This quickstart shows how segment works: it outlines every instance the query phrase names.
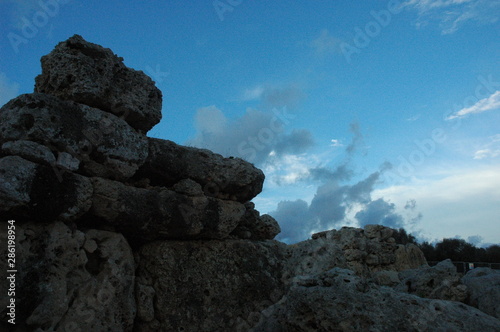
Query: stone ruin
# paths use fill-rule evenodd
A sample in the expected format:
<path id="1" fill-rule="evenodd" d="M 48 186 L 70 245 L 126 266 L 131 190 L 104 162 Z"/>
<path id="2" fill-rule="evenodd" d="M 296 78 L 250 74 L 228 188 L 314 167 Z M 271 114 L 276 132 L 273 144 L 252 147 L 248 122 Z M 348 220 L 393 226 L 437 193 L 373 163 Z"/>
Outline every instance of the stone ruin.
<path id="1" fill-rule="evenodd" d="M 500 327 L 498 307 L 500 275 L 490 271 L 460 278 L 449 261 L 430 268 L 418 246 L 397 244 L 392 236 L 393 230 L 379 225 L 328 231 L 315 234 L 311 240 L 289 246 L 273 239 L 281 231 L 278 224 L 270 215 L 260 215 L 251 200 L 262 191 L 264 173 L 249 163 L 237 158 L 225 158 L 208 150 L 181 146 L 171 141 L 147 137 L 146 133 L 161 120 L 162 94 L 149 77 L 124 65 L 123 60 L 111 51 L 75 35 L 42 58 L 42 74 L 36 77 L 35 92 L 12 99 L 0 109 L 0 252 L 7 258 L 7 222 L 15 219 L 16 245 L 16 301 L 15 325 L 9 323 L 8 283 L 0 283 L 1 328 L 11 331 L 418 331 L 429 329 L 443 331 L 499 331 Z M 2 279 L 6 281 L 7 261 L 1 260 Z M 496 292 L 485 291 L 483 281 L 487 281 Z"/>

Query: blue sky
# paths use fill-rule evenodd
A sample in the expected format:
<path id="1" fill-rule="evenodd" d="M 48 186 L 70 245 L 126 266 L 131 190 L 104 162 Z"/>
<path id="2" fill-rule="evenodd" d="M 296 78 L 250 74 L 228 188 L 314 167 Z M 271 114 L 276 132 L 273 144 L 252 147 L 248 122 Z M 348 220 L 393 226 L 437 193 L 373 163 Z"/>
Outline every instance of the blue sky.
<path id="1" fill-rule="evenodd" d="M 254 163 L 266 173 L 265 189 L 254 201 L 261 213 L 270 213 L 279 221 L 283 231 L 279 238 L 290 243 L 305 239 L 314 231 L 375 223 L 404 228 L 429 241 L 458 236 L 479 245 L 500 242 L 500 43 L 500 0 L 288 1 L 223 0 L 219 1 L 98 1 L 58 0 L 26 1 L 0 0 L 0 105 L 19 94 L 33 92 L 34 77 L 41 72 L 39 58 L 50 52 L 57 43 L 77 33 L 92 42 L 108 47 L 124 58 L 126 65 L 150 75 L 163 93 L 163 120 L 147 135 L 172 140 L 180 144 L 209 148 L 224 155 L 241 157 Z"/>

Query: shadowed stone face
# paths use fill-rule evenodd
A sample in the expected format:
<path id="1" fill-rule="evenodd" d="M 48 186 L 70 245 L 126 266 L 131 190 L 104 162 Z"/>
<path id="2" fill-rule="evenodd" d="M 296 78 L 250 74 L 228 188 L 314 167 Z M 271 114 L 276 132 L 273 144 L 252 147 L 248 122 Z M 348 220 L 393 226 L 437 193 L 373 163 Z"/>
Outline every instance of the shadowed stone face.
<path id="1" fill-rule="evenodd" d="M 12 100 L 0 109 L 0 143 L 19 140 L 30 141 L 46 146 L 57 156 L 61 153 L 68 153 L 81 162 L 81 172 L 86 175 L 113 178 L 124 180 L 131 177 L 142 164 L 148 155 L 148 143 L 144 136 L 136 132 L 123 120 L 113 115 L 85 105 L 61 100 L 51 95 L 35 93 L 22 95 Z"/>

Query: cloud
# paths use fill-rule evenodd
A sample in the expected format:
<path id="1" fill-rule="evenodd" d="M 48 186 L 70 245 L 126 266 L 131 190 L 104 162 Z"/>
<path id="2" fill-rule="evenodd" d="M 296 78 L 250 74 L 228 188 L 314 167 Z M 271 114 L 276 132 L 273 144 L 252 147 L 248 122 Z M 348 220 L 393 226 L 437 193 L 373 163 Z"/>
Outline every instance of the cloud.
<path id="1" fill-rule="evenodd" d="M 489 136 L 490 142 L 486 144 L 483 148 L 476 151 L 474 155 L 474 159 L 481 160 L 479 159 L 494 158 L 500 156 L 500 134 Z"/>
<path id="2" fill-rule="evenodd" d="M 329 180 L 318 187 L 315 195 L 310 204 L 302 200 L 294 201 L 283 201 L 279 203 L 277 209 L 269 213 L 281 224 L 282 233 L 278 236 L 279 240 L 289 243 L 305 240 L 313 232 L 341 227 L 348 223 L 347 217 L 349 213 L 354 213 L 359 225 L 363 227 L 368 224 L 380 224 L 390 227 L 399 228 L 415 220 L 408 220 L 396 211 L 396 204 L 387 202 L 382 197 L 372 201 L 371 193 L 384 170 L 380 170 L 371 174 L 364 179 L 352 185 L 347 184 L 343 185 L 333 179 Z"/>
<path id="3" fill-rule="evenodd" d="M 310 213 L 308 203 L 305 201 L 300 199 L 295 201 L 283 201 L 279 202 L 276 210 L 272 214 L 275 219 L 279 221 L 282 220 L 280 224 L 282 230 L 279 236 L 280 240 L 287 243 L 295 243 L 305 239 L 310 236 L 312 231 L 315 227 L 315 217 Z"/>
<path id="4" fill-rule="evenodd" d="M 261 98 L 264 92 L 264 87 L 262 86 L 257 86 L 255 87 L 250 89 L 246 89 L 243 94 L 242 100 L 245 101 L 257 100 Z"/>
<path id="5" fill-rule="evenodd" d="M 281 137 L 275 146 L 274 150 L 278 155 L 289 154 L 300 154 L 305 152 L 314 145 L 314 141 L 311 132 L 307 130 L 303 129 L 294 129 L 290 134 L 286 134 Z"/>
<path id="6" fill-rule="evenodd" d="M 264 111 L 249 109 L 239 118 L 234 120 L 229 120 L 222 111 L 213 106 L 198 109 L 195 117 L 196 135 L 185 144 L 208 149 L 226 156 L 239 157 L 255 164 L 262 165 L 269 157 L 274 157 L 274 161 L 286 155 L 303 153 L 314 144 L 312 134 L 306 129 L 295 129 L 290 132 L 285 131 L 285 126 L 289 124 L 293 116 L 287 112 L 286 108 Z"/>
<path id="7" fill-rule="evenodd" d="M 405 3 L 405 6 L 413 6 L 418 9 L 421 13 L 429 11 L 435 9 L 447 7 L 457 5 L 473 2 L 473 0 L 410 0 Z"/>
<path id="8" fill-rule="evenodd" d="M 323 29 L 319 37 L 313 40 L 309 45 L 314 49 L 317 54 L 322 56 L 341 52 L 340 45 L 342 42 L 341 40 L 331 35 L 327 29 Z"/>
<path id="9" fill-rule="evenodd" d="M 487 149 L 483 149 L 475 152 L 474 159 L 478 159 L 493 158 L 500 156 L 500 149 L 495 150 Z"/>
<path id="10" fill-rule="evenodd" d="M 265 87 L 261 94 L 261 98 L 266 108 L 280 108 L 287 107 L 288 109 L 292 109 L 296 108 L 299 104 L 306 96 L 300 87 L 293 85 L 289 85 L 284 87 Z"/>
<path id="11" fill-rule="evenodd" d="M 352 140 L 351 143 L 347 146 L 346 151 L 348 155 L 352 154 L 358 146 L 359 146 L 363 139 L 359 126 L 359 125 L 360 124 L 355 122 L 350 125 L 350 130 L 354 135 Z"/>
<path id="12" fill-rule="evenodd" d="M 309 204 L 305 201 L 301 200 L 294 201 L 286 200 L 279 203 L 276 210 L 269 212 L 280 224 L 282 229 L 282 234 L 278 235 L 278 239 L 288 243 L 296 242 L 307 238 L 313 232 L 335 228 L 354 223 L 363 226 L 367 224 L 382 224 L 392 227 L 401 227 L 406 223 L 416 221 L 412 219 L 408 219 L 397 213 L 395 204 L 389 203 L 381 198 L 373 201 L 371 195 L 382 174 L 392 167 L 389 163 L 382 164 L 379 170 L 353 183 L 348 183 L 354 177 L 354 172 L 349 165 L 352 155 L 363 139 L 358 125 L 352 124 L 351 129 L 353 136 L 351 142 L 345 149 L 347 159 L 334 169 L 321 166 L 308 168 L 302 167 L 293 179 L 295 181 L 318 181 L 319 183 L 313 198 Z M 407 209 L 413 211 L 417 202 L 407 202 Z M 349 220 L 352 214 L 356 220 Z"/>
<path id="13" fill-rule="evenodd" d="M 209 106 L 198 110 L 195 120 L 195 125 L 197 130 L 206 134 L 206 135 L 215 134 L 220 134 L 226 129 L 227 125 L 227 120 L 222 111 L 218 109 L 214 106 Z"/>
<path id="14" fill-rule="evenodd" d="M 467 242 L 473 244 L 475 246 L 479 246 L 483 241 L 483 237 L 478 235 L 474 235 L 472 236 L 468 236 L 467 238 Z"/>
<path id="15" fill-rule="evenodd" d="M 324 182 L 328 181 L 332 181 L 341 182 L 350 180 L 355 173 L 350 169 L 346 163 L 339 165 L 334 171 L 324 167 L 316 167 L 309 170 L 310 177 L 314 180 L 324 181 Z"/>
<path id="16" fill-rule="evenodd" d="M 341 140 L 335 139 L 331 139 L 331 143 L 330 146 L 335 147 L 341 147 L 344 145 L 339 141 Z"/>
<path id="17" fill-rule="evenodd" d="M 406 121 L 411 122 L 418 120 L 421 116 L 421 114 L 418 114 L 416 115 L 406 119 Z"/>
<path id="18" fill-rule="evenodd" d="M 272 152 L 271 155 L 266 161 L 264 167 L 264 171 L 266 175 L 267 181 L 280 186 L 294 184 L 310 177 L 311 157 L 304 155 L 289 155 L 278 156 Z"/>
<path id="19" fill-rule="evenodd" d="M 305 94 L 301 88 L 294 84 L 290 84 L 282 86 L 278 86 L 265 84 L 258 84 L 258 85 L 245 89 L 242 93 L 240 99 L 242 101 L 261 101 L 261 108 L 267 110 L 267 109 L 287 107 L 289 109 L 295 109 L 305 97 Z"/>
<path id="20" fill-rule="evenodd" d="M 1 72 L 0 73 L 0 107 L 2 106 L 10 100 L 15 97 L 18 96 L 20 87 L 19 83 L 13 82 L 7 77 L 5 73 Z"/>
<path id="21" fill-rule="evenodd" d="M 399 228 L 404 226 L 404 222 L 403 217 L 399 214 L 395 213 L 396 207 L 394 203 L 389 203 L 381 198 L 372 201 L 362 210 L 356 213 L 355 217 L 359 222 L 361 227 L 374 223 L 374 220 L 378 224 L 393 228 Z"/>
<path id="22" fill-rule="evenodd" d="M 463 108 L 452 115 L 446 118 L 446 120 L 452 120 L 457 118 L 461 118 L 465 116 L 470 114 L 481 113 L 486 111 L 493 110 L 500 108 L 500 90 L 496 90 L 493 94 L 486 98 L 480 100 L 473 105 L 469 107 Z"/>
<path id="23" fill-rule="evenodd" d="M 450 34 L 456 32 L 464 23 L 473 22 L 477 24 L 491 24 L 498 21 L 497 13 L 500 6 L 500 0 L 409 0 L 403 4 L 406 8 L 417 10 L 419 15 L 416 25 L 418 27 L 427 25 L 431 21 L 438 21 L 442 34 Z"/>
<path id="24" fill-rule="evenodd" d="M 437 240 L 453 237 L 457 233 L 465 237 L 479 235 L 485 238 L 485 242 L 498 243 L 500 236 L 500 228 L 498 227 L 500 211 L 500 166 L 495 165 L 468 169 L 448 170 L 447 174 L 440 176 L 437 180 L 435 175 L 429 174 L 426 180 L 418 180 L 403 186 L 392 186 L 387 188 L 375 190 L 372 194 L 374 199 L 383 198 L 399 206 L 404 206 L 408 196 L 418 201 L 418 209 L 423 215 L 417 225 L 413 225 L 406 230 L 413 231 L 418 229 Z M 403 215 L 404 211 L 398 210 Z"/>

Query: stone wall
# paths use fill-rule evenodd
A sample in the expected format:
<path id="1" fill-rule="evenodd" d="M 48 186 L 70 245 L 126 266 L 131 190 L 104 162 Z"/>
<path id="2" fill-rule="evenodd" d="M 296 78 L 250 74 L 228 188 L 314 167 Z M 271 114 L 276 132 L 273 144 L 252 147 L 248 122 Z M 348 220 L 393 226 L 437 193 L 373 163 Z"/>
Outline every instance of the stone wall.
<path id="1" fill-rule="evenodd" d="M 479 275 L 461 280 L 445 264 L 431 269 L 417 246 L 396 244 L 390 228 L 374 225 L 321 232 L 309 240 L 290 246 L 272 239 L 281 231 L 278 223 L 270 215 L 260 215 L 251 201 L 262 189 L 265 174 L 250 163 L 237 158 L 225 158 L 208 150 L 182 146 L 167 140 L 146 137 L 146 133 L 161 120 L 161 93 L 144 73 L 125 67 L 122 59 L 109 50 L 75 35 L 42 58 L 42 73 L 36 78 L 35 93 L 18 96 L 0 108 L 0 231 L 0 238 L 7 239 L 7 220 L 16 220 L 16 326 L 8 323 L 8 283 L 0 282 L 1 330 L 20 331 L 342 331 L 364 330 L 381 331 L 408 330 L 499 331 L 500 323 L 494 304 L 498 302 L 498 292 L 487 292 L 477 281 L 487 279 L 491 288 L 499 287 L 494 276 Z M 0 260 L 0 277 L 6 281 L 7 260 Z M 466 305 L 446 300 L 461 301 L 479 307 L 484 313 Z M 1 254 L 7 257 L 7 246 L 2 243 Z"/>

